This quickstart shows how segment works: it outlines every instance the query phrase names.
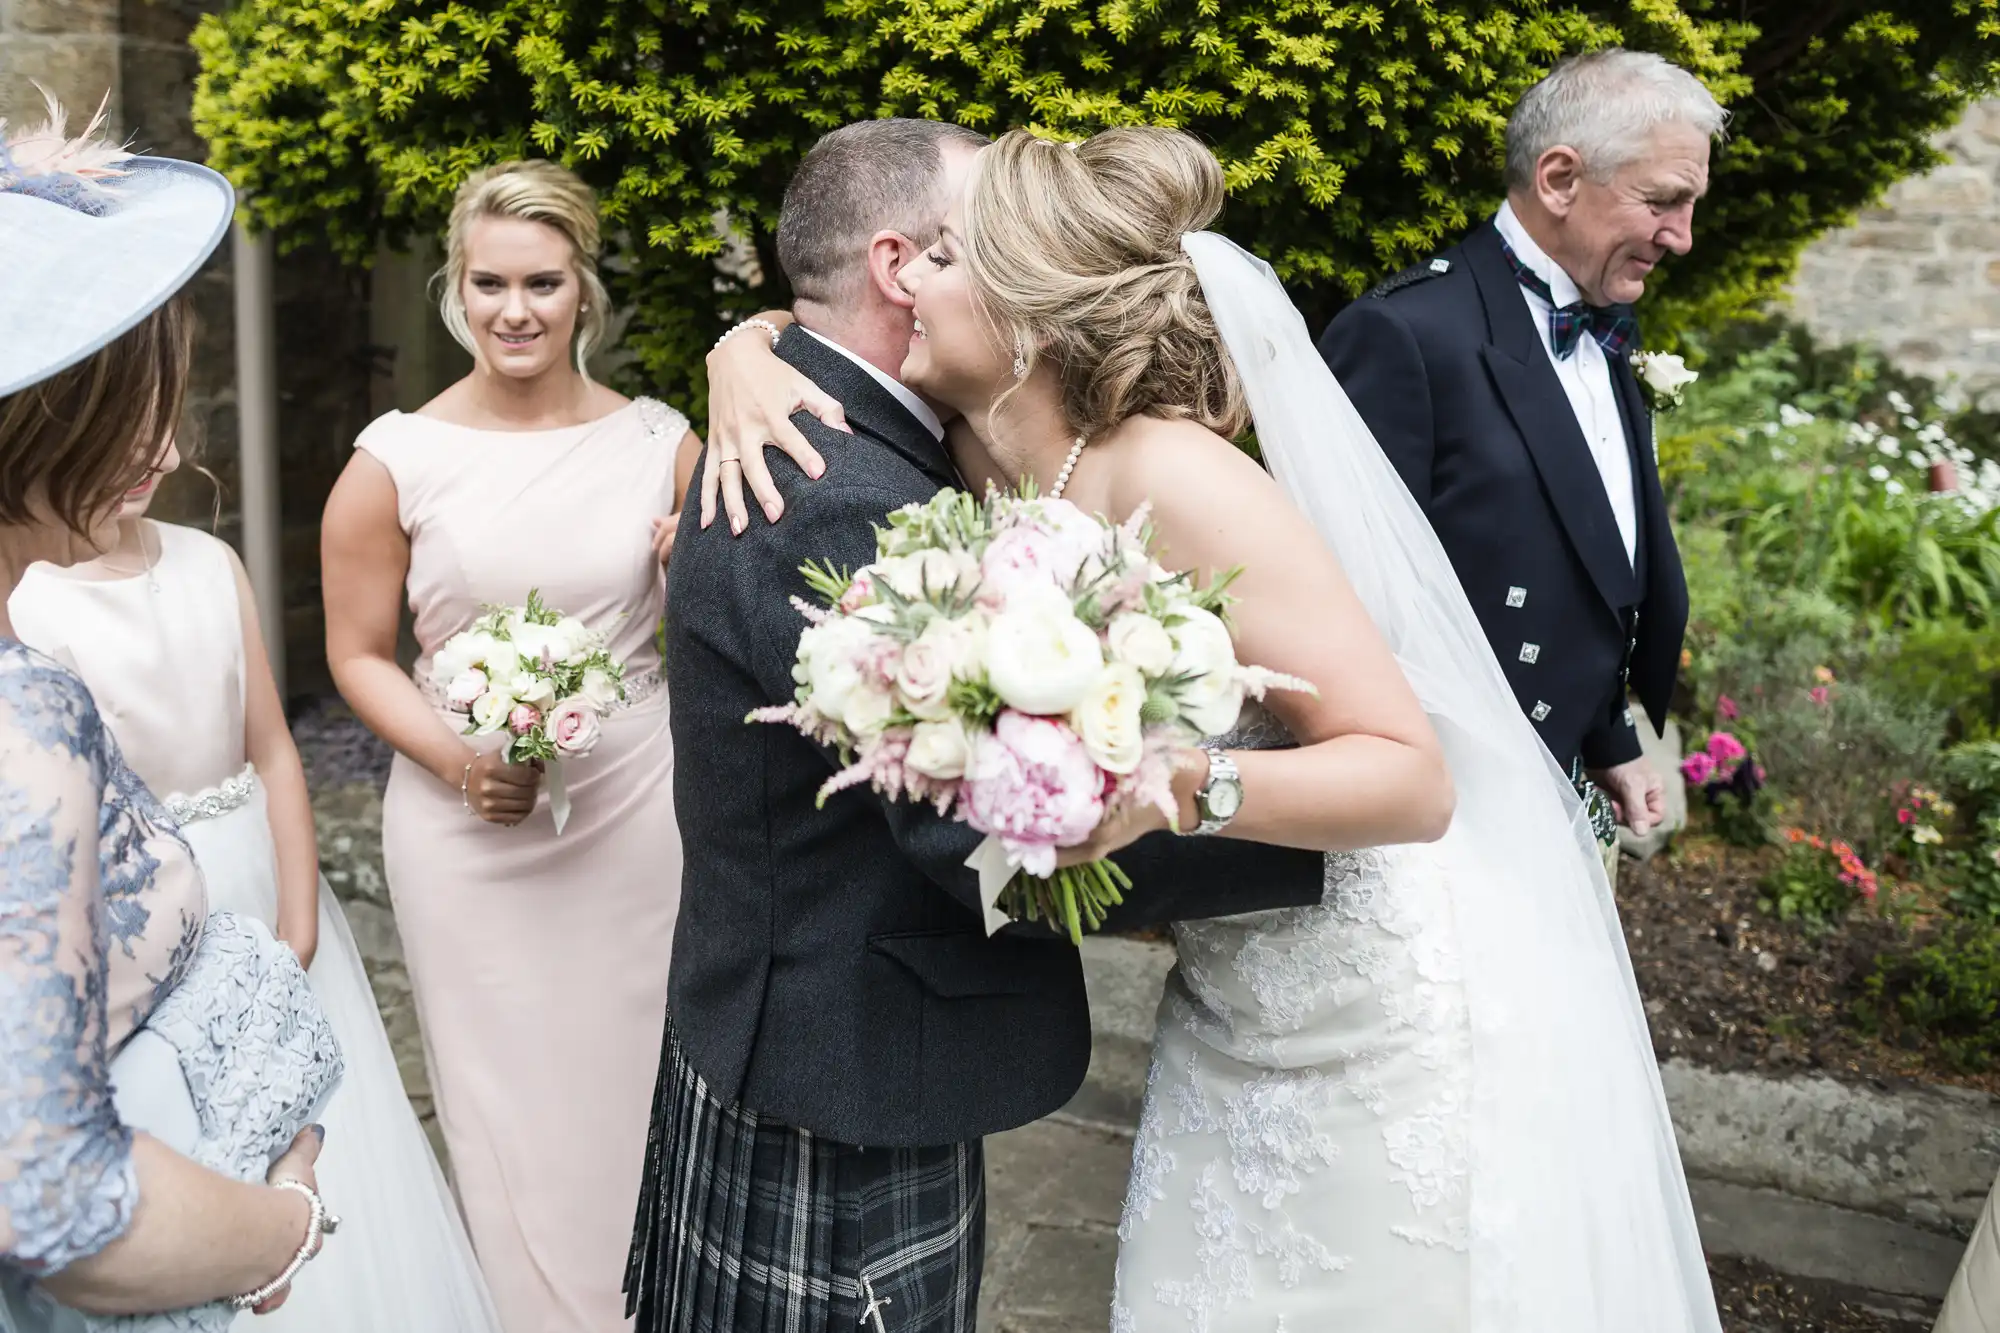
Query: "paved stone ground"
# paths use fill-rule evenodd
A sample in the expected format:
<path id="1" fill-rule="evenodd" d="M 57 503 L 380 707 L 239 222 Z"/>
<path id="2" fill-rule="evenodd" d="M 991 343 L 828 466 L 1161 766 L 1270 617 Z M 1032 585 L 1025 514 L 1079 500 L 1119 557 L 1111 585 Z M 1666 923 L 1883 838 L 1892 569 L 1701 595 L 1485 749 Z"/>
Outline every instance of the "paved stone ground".
<path id="1" fill-rule="evenodd" d="M 1117 1243 L 1116 1228 L 1129 1160 L 1130 1136 L 1108 1127 L 1060 1115 L 987 1140 L 988 1236 L 980 1321 L 981 1333 L 1105 1333 Z M 1860 1291 L 1831 1282 L 1784 1277 L 1752 1261 L 1717 1257 L 1710 1262 L 1726 1333 L 1923 1333 L 1937 1313 L 1934 1301 Z M 1347 1333 L 1387 1333 L 1386 1329 L 1354 1329 Z"/>

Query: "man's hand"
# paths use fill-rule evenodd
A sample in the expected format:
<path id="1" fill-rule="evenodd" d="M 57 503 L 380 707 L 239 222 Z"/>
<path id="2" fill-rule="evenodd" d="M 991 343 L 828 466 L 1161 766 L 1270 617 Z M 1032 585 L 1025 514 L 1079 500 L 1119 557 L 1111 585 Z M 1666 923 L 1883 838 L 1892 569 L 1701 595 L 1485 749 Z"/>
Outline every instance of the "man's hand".
<path id="1" fill-rule="evenodd" d="M 1644 835 L 1665 819 L 1665 789 L 1663 780 L 1646 758 L 1640 757 L 1604 770 L 1593 770 L 1588 775 L 1612 800 L 1618 821 L 1637 835 Z"/>

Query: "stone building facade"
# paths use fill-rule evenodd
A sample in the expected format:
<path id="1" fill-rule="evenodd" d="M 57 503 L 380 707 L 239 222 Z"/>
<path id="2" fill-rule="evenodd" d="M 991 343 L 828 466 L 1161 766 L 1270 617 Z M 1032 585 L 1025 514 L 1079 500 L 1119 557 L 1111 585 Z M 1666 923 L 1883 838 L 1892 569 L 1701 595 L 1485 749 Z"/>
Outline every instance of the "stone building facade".
<path id="1" fill-rule="evenodd" d="M 382 359 L 371 340 L 369 276 L 343 269 L 328 255 L 306 251 L 279 258 L 276 275 L 283 520 L 284 628 L 291 694 L 315 693 L 327 688 L 319 607 L 317 525 L 321 506 L 355 436 L 377 410 L 376 367 Z M 187 37 L 202 14 L 222 7 L 223 0 L 0 0 L 0 115 L 11 125 L 41 121 L 43 86 L 68 109 L 73 133 L 102 100 L 115 133 L 141 150 L 200 160 L 205 152 L 191 125 L 191 93 L 196 65 Z M 200 343 L 188 404 L 195 456 L 215 481 L 187 468 L 163 487 L 155 509 L 161 518 L 214 528 L 232 542 L 238 537 L 234 316 L 230 248 L 225 244 L 189 289 L 198 317 Z"/>
<path id="2" fill-rule="evenodd" d="M 1897 183 L 1880 206 L 1865 211 L 1852 226 L 1827 235 L 1806 251 L 1792 290 L 1792 312 L 1822 341 L 1876 343 L 1901 369 L 1944 382 L 1955 397 L 1989 410 L 2000 409 L 2000 100 L 1978 103 L 1940 142 L 1951 161 L 1926 175 Z"/>

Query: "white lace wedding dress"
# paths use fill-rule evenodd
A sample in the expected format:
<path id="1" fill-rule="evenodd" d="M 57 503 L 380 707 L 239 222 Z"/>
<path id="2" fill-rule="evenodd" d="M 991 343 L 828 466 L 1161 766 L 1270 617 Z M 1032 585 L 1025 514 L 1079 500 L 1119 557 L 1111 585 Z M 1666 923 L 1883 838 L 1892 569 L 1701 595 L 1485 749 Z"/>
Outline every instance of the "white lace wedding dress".
<path id="1" fill-rule="evenodd" d="M 1647 1026 L 1603 865 L 1576 795 L 1521 712 L 1435 535 L 1332 374 L 1269 266 L 1213 233 L 1182 238 L 1254 415 L 1259 446 L 1274 476 L 1339 560 L 1436 728 L 1457 792 L 1453 825 L 1441 842 L 1328 856 L 1326 893 L 1318 906 L 1176 925 L 1179 964 L 1166 988 L 1123 1220 L 1112 1329 L 1131 1333 L 1721 1333 Z M 1253 708 L 1224 747 L 1267 748 L 1291 743 L 1271 716 Z"/>
<path id="2" fill-rule="evenodd" d="M 1458 837 L 1435 843 L 1328 856 L 1326 895 L 1320 905 L 1175 925 L 1178 965 L 1166 984 L 1122 1224 L 1113 1333 L 1184 1328 L 1199 1333 L 1401 1330 L 1463 1333 L 1468 1305 L 1467 1206 L 1470 1043 L 1458 941 L 1446 885 L 1466 863 Z M 1223 748 L 1269 748 L 1290 743 L 1280 723 L 1253 705 Z"/>

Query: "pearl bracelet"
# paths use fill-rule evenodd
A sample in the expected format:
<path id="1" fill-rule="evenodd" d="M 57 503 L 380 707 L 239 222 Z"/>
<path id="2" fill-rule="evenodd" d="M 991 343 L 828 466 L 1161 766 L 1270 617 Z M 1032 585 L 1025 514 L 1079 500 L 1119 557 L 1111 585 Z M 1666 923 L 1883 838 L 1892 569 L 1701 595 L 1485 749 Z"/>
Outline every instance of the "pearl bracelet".
<path id="1" fill-rule="evenodd" d="M 771 321 L 753 317 L 734 326 L 719 337 L 714 346 L 714 350 L 719 350 L 724 344 L 737 334 L 748 328 L 759 328 L 768 332 L 771 336 L 771 348 L 775 350 L 783 331 Z"/>
<path id="2" fill-rule="evenodd" d="M 278 1277 L 258 1289 L 230 1299 L 227 1304 L 238 1310 L 251 1310 L 269 1300 L 290 1285 L 305 1264 L 312 1259 L 323 1236 L 338 1227 L 337 1219 L 331 1219 L 319 1194 L 311 1187 L 298 1180 L 281 1180 L 273 1187 L 297 1192 L 305 1196 L 310 1206 L 308 1226 L 305 1238 L 295 1255 Z"/>

